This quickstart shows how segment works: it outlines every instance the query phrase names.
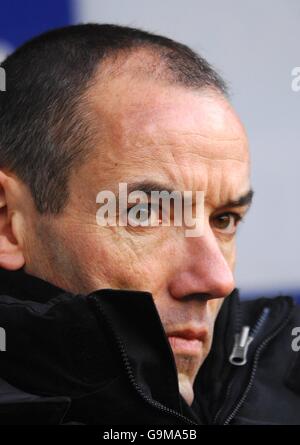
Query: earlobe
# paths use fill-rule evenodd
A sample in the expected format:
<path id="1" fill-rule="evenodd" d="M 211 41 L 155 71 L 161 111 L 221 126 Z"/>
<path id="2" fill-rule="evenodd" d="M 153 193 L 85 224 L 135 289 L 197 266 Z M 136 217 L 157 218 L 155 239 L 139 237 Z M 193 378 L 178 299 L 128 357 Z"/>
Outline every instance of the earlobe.
<path id="1" fill-rule="evenodd" d="M 0 268 L 11 270 L 17 270 L 23 267 L 25 263 L 24 256 L 21 247 L 18 242 L 13 232 L 12 227 L 12 215 L 9 215 L 8 208 L 7 198 L 5 190 L 5 183 L 4 179 L 5 175 L 3 172 L 0 172 Z"/>
<path id="2" fill-rule="evenodd" d="M 6 202 L 4 190 L 0 182 L 0 210 L 4 207 L 6 206 Z"/>
<path id="3" fill-rule="evenodd" d="M 17 270 L 23 267 L 25 263 L 23 254 L 19 251 L 14 252 L 10 251 L 9 253 L 2 252 L 1 247 L 0 248 L 0 268 L 13 271 L 13 270 Z"/>

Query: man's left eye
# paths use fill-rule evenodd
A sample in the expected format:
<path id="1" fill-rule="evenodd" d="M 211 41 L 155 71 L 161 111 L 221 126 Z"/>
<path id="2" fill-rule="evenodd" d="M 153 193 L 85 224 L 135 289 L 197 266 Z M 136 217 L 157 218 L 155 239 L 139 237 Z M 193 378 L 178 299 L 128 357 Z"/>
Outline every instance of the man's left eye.
<path id="1" fill-rule="evenodd" d="M 229 234 L 234 234 L 236 231 L 238 223 L 242 220 L 242 216 L 237 213 L 229 212 L 213 217 L 213 225 L 215 229 L 224 233 Z"/>

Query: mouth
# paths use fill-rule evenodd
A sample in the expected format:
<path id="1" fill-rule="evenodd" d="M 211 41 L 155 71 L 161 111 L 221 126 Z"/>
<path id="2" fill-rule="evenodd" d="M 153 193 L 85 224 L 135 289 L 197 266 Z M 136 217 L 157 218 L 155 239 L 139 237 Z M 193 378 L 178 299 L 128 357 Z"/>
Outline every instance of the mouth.
<path id="1" fill-rule="evenodd" d="M 206 328 L 203 327 L 198 329 L 184 329 L 172 331 L 167 333 L 167 335 L 169 342 L 174 354 L 197 355 L 201 354 L 204 341 L 207 338 L 208 332 Z"/>

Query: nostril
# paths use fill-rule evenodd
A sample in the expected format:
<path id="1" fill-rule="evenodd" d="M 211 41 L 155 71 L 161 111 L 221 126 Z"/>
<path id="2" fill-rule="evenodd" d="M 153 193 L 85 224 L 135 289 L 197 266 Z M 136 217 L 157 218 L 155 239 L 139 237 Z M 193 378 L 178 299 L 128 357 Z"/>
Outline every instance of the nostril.
<path id="1" fill-rule="evenodd" d="M 193 300 L 202 301 L 206 301 L 215 297 L 208 293 L 204 293 L 194 292 L 196 293 L 191 293 L 184 296 L 181 298 L 184 299 L 186 301 L 195 301 Z"/>

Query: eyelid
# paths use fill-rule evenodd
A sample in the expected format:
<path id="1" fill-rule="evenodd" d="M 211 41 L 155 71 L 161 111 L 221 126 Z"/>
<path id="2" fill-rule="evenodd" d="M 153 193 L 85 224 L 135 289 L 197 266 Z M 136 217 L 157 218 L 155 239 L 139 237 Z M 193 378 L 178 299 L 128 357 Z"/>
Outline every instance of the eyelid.
<path id="1" fill-rule="evenodd" d="M 227 212 L 224 214 L 228 214 L 233 215 L 237 222 L 239 222 L 243 220 L 244 219 L 244 215 L 241 214 L 237 212 Z"/>
<path id="2" fill-rule="evenodd" d="M 239 213 L 241 212 L 226 210 L 228 211 L 223 211 L 217 214 L 212 215 L 211 218 L 217 218 L 223 216 L 232 215 L 237 218 L 239 219 L 237 220 L 242 220 L 244 218 L 245 214 Z"/>
<path id="3" fill-rule="evenodd" d="M 212 220 L 214 220 L 223 216 L 227 216 L 229 215 L 233 217 L 234 219 L 234 230 L 231 232 L 226 232 L 226 229 L 228 228 L 222 229 L 216 229 L 220 234 L 234 236 L 237 231 L 238 226 L 240 222 L 243 222 L 244 215 L 240 214 L 241 213 L 231 211 L 227 211 L 219 214 L 212 217 Z"/>
<path id="4" fill-rule="evenodd" d="M 233 215 L 237 215 L 241 221 L 242 220 L 243 220 L 248 212 L 251 206 L 249 205 L 245 205 L 247 206 L 235 207 L 237 208 L 230 207 L 232 208 L 229 207 L 218 210 L 215 211 L 215 214 L 212 215 L 212 217 L 218 217 L 224 215 L 232 214 Z"/>
<path id="5" fill-rule="evenodd" d="M 247 205 L 233 207 L 228 206 L 220 207 L 220 208 L 215 210 L 215 213 L 219 215 L 220 214 L 231 213 L 235 213 L 244 215 L 250 210 L 251 206 L 251 204 L 247 204 Z"/>

